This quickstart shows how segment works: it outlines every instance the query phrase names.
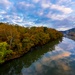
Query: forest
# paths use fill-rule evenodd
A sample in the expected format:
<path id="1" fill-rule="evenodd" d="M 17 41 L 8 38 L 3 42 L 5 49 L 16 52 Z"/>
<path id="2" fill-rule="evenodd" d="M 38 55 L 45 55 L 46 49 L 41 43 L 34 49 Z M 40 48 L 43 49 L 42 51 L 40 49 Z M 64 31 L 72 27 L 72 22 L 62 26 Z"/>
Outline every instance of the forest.
<path id="1" fill-rule="evenodd" d="M 26 27 L 20 26 L 16 24 L 16 25 L 5 23 L 0 23 L 0 64 L 4 63 L 4 62 L 9 60 L 12 59 L 17 58 L 21 56 L 29 51 L 30 51 L 31 48 L 37 46 L 41 46 L 47 43 L 58 39 L 62 37 L 64 35 L 62 33 L 54 29 L 41 26 L 42 27 Z"/>

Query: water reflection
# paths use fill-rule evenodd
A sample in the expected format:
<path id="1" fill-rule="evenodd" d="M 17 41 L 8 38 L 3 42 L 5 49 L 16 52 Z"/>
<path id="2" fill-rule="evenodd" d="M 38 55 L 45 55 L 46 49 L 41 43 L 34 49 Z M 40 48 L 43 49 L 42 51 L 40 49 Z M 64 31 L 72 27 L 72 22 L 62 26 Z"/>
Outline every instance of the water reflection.
<path id="1" fill-rule="evenodd" d="M 41 47 L 36 48 L 30 52 L 26 54 L 24 54 L 26 55 L 18 59 L 16 59 L 7 63 L 2 66 L 0 66 L 0 74 L 3 75 L 16 75 L 16 74 L 20 75 L 21 74 L 21 70 L 24 68 L 30 67 L 31 65 L 32 64 L 36 61 L 40 59 L 46 52 L 50 51 L 55 50 L 55 45 L 57 45 L 60 41 L 61 43 L 61 38 L 60 40 L 54 41 L 45 45 Z"/>
<path id="2" fill-rule="evenodd" d="M 62 42 L 61 42 L 58 40 L 51 43 L 47 44 L 44 46 L 38 48 L 30 52 L 24 56 L 18 59 L 12 61 L 0 67 L 0 75 L 75 75 L 75 70 L 74 72 L 75 68 L 75 45 L 74 47 L 75 43 L 73 40 L 72 40 L 65 38 L 64 37 Z"/>

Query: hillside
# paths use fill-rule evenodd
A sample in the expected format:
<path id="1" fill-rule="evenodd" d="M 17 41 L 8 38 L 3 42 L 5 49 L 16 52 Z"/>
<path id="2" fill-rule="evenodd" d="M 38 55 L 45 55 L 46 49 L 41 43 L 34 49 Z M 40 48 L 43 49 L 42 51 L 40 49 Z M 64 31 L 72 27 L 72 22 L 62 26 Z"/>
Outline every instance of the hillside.
<path id="1" fill-rule="evenodd" d="M 65 36 L 74 40 L 75 40 L 75 28 L 73 28 L 65 31 L 61 31 L 64 35 Z"/>

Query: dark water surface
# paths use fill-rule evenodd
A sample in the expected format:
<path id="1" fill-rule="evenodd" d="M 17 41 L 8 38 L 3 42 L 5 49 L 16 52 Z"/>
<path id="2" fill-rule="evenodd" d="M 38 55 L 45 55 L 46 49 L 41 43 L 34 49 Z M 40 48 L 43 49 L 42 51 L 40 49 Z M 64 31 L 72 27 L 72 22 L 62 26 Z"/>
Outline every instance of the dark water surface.
<path id="1" fill-rule="evenodd" d="M 60 41 L 58 40 L 47 44 L 41 47 L 35 49 L 29 52 L 22 57 L 8 62 L 8 63 L 3 64 L 5 65 L 0 66 L 0 75 L 75 75 L 75 41 L 72 40 L 67 38 L 63 37 L 62 41 Z"/>

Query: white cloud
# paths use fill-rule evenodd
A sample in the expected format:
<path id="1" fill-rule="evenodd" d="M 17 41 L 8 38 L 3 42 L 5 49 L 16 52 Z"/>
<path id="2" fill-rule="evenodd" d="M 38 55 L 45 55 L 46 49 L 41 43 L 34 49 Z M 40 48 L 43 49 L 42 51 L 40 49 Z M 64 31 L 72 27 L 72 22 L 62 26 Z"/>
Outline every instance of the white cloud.
<path id="1" fill-rule="evenodd" d="M 51 4 L 43 3 L 40 5 L 44 8 L 47 8 L 51 6 L 49 5 Z"/>
<path id="2" fill-rule="evenodd" d="M 49 11 L 50 11 L 46 16 L 47 18 L 51 18 L 53 20 L 63 20 L 69 16 L 67 15 L 73 12 L 73 10 L 72 9 L 64 6 L 62 6 L 55 4 L 51 4 Z M 52 13 L 51 9 L 57 10 L 60 11 L 57 15 L 56 11 L 55 13 Z M 62 11 L 62 15 L 61 13 Z"/>
<path id="3" fill-rule="evenodd" d="M 6 8 L 7 9 L 10 7 L 11 3 L 9 0 L 0 0 L 0 5 Z"/>
<path id="4" fill-rule="evenodd" d="M 4 19 L 3 18 L 2 14 L 1 16 L 0 14 L 0 20 Z"/>
<path id="5" fill-rule="evenodd" d="M 11 14 L 2 15 L 2 17 L 0 17 L 1 19 L 3 19 L 3 21 L 5 21 L 10 23 L 13 23 L 13 24 L 18 24 L 23 22 L 23 17 L 15 13 Z M 6 19 L 4 20 L 4 19 Z M 3 17 L 3 18 L 2 18 Z"/>
<path id="6" fill-rule="evenodd" d="M 73 12 L 73 10 L 72 9 L 68 7 L 62 6 L 55 4 L 57 5 L 52 4 L 54 5 L 51 5 L 51 9 L 53 9 L 63 12 L 65 14 L 69 14 Z"/>
<path id="7" fill-rule="evenodd" d="M 53 14 L 52 12 L 49 12 L 46 16 L 47 18 L 51 18 L 53 20 L 62 20 L 66 18 L 67 16 L 63 14 L 55 14 L 57 13 Z"/>
<path id="8" fill-rule="evenodd" d="M 16 1 L 16 0 L 11 2 L 11 0 L 0 0 L 0 21 L 7 21 L 7 22 L 9 21 L 11 23 L 26 25 L 30 26 L 34 25 L 35 26 L 42 26 L 42 25 L 50 27 L 50 22 L 52 25 L 52 27 L 57 28 L 58 26 L 59 30 L 66 30 L 68 26 L 69 27 L 74 27 L 75 23 L 75 21 L 74 23 L 75 18 L 71 18 L 71 17 L 68 18 L 69 20 L 70 21 L 64 21 L 66 22 L 62 21 L 65 19 L 66 20 L 67 18 L 68 16 L 72 16 L 73 15 L 74 17 L 75 12 L 74 14 L 75 10 L 74 12 L 75 7 L 74 9 L 75 5 L 75 1 L 67 0 L 55 0 L 56 2 L 55 1 L 53 5 L 51 2 L 51 0 L 31 0 L 31 3 L 26 0 Z M 19 15 L 21 14 L 24 16 Z M 5 10 L 8 9 L 10 10 Z M 12 14 L 15 13 L 17 14 Z M 64 26 L 66 27 L 61 27 Z M 69 6 L 70 5 L 72 6 Z M 36 20 L 37 19 L 39 20 Z"/>
<path id="9" fill-rule="evenodd" d="M 42 10 L 38 11 L 37 10 L 37 14 L 40 16 L 44 15 L 44 11 Z"/>
<path id="10" fill-rule="evenodd" d="M 23 1 L 21 2 L 20 2 L 17 4 L 21 7 L 25 7 L 23 8 L 30 7 L 34 7 L 34 5 L 29 3 L 27 3 Z"/>
<path id="11" fill-rule="evenodd" d="M 59 5 L 63 5 L 69 7 L 70 7 L 74 10 L 75 10 L 74 6 L 75 8 L 75 1 L 73 0 L 60 0 L 56 3 Z"/>
<path id="12" fill-rule="evenodd" d="M 56 29 L 59 31 L 64 31 L 70 29 L 70 27 L 61 27 Z"/>
<path id="13" fill-rule="evenodd" d="M 73 1 L 71 0 L 59 0 L 58 3 L 58 4 L 67 3 L 71 3 Z"/>
<path id="14" fill-rule="evenodd" d="M 67 5 L 64 5 L 60 4 L 65 2 L 66 3 L 70 3 L 71 2 L 72 4 L 71 0 L 60 0 L 55 4 L 53 4 L 49 1 L 51 0 L 41 0 L 40 3 L 42 8 L 47 9 L 45 8 L 49 8 L 52 9 L 57 10 L 64 13 L 65 14 L 69 14 L 73 12 L 73 10 L 71 8 L 67 7 L 65 6 Z"/>
<path id="15" fill-rule="evenodd" d="M 50 17 L 54 20 L 62 20 L 66 18 L 66 15 L 64 15 L 54 14 Z"/>
<path id="16" fill-rule="evenodd" d="M 37 3 L 41 0 L 33 0 L 34 3 Z"/>
<path id="17" fill-rule="evenodd" d="M 6 14 L 6 11 L 2 10 L 0 10 L 0 15 Z"/>
<path id="18" fill-rule="evenodd" d="M 43 14 L 43 12 L 40 12 L 39 15 L 42 16 Z"/>
<path id="19" fill-rule="evenodd" d="M 41 7 L 45 9 L 50 7 L 51 3 L 50 0 L 42 0 L 40 1 Z"/>
<path id="20" fill-rule="evenodd" d="M 48 8 L 49 11 L 47 15 L 44 16 L 53 20 L 62 20 L 68 17 L 68 15 L 72 13 L 73 11 L 71 8 L 64 5 L 59 4 L 62 2 L 62 3 L 67 2 L 67 3 L 71 1 L 72 0 L 66 1 L 68 0 L 63 0 L 59 1 L 55 4 L 53 4 L 49 1 L 51 0 L 46 1 L 48 0 L 41 0 L 40 4 L 41 2 L 41 5 L 43 12 L 40 12 L 40 15 L 45 15 L 43 14 L 44 10 Z M 58 15 L 57 12 L 54 12 L 53 14 L 52 10 L 59 11 Z"/>
<path id="21" fill-rule="evenodd" d="M 22 18 L 18 16 L 14 16 L 13 18 L 13 22 L 18 23 L 22 22 L 24 20 Z"/>

